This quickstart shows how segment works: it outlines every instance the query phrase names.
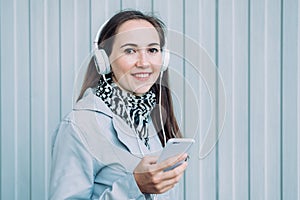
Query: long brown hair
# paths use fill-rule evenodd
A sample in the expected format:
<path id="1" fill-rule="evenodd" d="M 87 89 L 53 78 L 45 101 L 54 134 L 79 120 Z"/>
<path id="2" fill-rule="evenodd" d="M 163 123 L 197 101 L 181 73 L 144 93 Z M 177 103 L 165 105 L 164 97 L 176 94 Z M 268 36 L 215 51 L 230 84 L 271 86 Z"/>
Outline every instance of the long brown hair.
<path id="1" fill-rule="evenodd" d="M 163 120 L 161 120 L 160 115 L 158 109 L 154 109 L 151 115 L 152 120 L 157 131 L 162 145 L 164 145 L 164 137 L 162 127 L 162 123 L 165 131 L 166 140 L 176 137 L 182 137 L 177 121 L 174 114 L 171 92 L 169 86 L 169 74 L 167 69 L 163 74 L 161 85 L 158 79 L 151 89 L 155 92 L 156 97 L 161 98 L 161 106 L 165 112 L 162 112 Z M 129 10 L 125 11 L 122 11 L 113 16 L 105 25 L 102 30 L 98 42 L 98 47 L 103 48 L 109 57 L 112 51 L 113 41 L 113 36 L 117 34 L 118 29 L 124 22 L 137 19 L 146 20 L 154 26 L 158 33 L 160 41 L 160 46 L 162 50 L 166 42 L 165 39 L 165 26 L 163 22 L 159 19 L 154 16 L 146 15 L 139 11 Z M 77 100 L 78 101 L 82 98 L 85 91 L 89 88 L 95 88 L 97 85 L 101 75 L 98 74 L 94 61 L 94 58 L 92 57 L 89 63 L 88 67 L 81 90 L 80 94 Z M 160 90 L 162 90 L 159 96 Z"/>

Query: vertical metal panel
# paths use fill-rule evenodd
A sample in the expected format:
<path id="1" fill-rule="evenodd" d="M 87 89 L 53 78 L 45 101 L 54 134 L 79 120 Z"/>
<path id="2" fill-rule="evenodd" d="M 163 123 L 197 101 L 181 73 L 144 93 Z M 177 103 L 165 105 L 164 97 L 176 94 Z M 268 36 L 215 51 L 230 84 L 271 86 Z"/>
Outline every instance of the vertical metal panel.
<path id="1" fill-rule="evenodd" d="M 42 198 L 46 198 L 46 185 L 47 181 L 46 176 L 47 172 L 45 171 L 47 163 L 45 159 L 45 156 L 47 152 L 45 148 L 47 139 L 45 132 L 46 132 L 46 118 L 47 120 L 46 106 L 49 99 L 45 97 L 48 89 L 46 74 L 45 63 L 45 25 L 45 2 L 43 1 L 32 0 L 30 3 L 30 51 L 31 75 L 30 73 L 31 101 L 31 149 L 31 199 L 33 200 Z"/>
<path id="2" fill-rule="evenodd" d="M 48 197 L 48 184 L 50 176 L 51 156 L 50 150 L 51 148 L 51 136 L 55 130 L 58 124 L 61 119 L 60 91 L 61 90 L 60 85 L 60 34 L 60 7 L 59 0 L 54 0 L 52 1 L 46 1 L 45 6 L 45 24 L 46 22 L 45 31 L 45 78 L 46 78 L 45 82 L 48 88 L 45 94 L 45 98 L 48 99 L 45 110 L 46 114 L 45 131 L 45 164 L 45 172 L 46 170 L 45 179 L 45 196 Z"/>
<path id="3" fill-rule="evenodd" d="M 31 159 L 30 148 L 31 131 L 30 122 L 30 82 L 28 81 L 30 76 L 30 61 L 29 56 L 30 54 L 28 50 L 30 45 L 29 42 L 29 12 L 28 1 L 23 1 L 19 3 L 15 3 L 15 34 L 15 54 L 16 74 L 15 78 L 16 84 L 16 104 L 17 113 L 16 111 L 17 119 L 15 122 L 17 126 L 16 139 L 15 143 L 16 147 L 16 159 L 17 163 L 16 168 L 16 199 L 30 199 L 31 194 L 30 187 L 30 183 L 31 179 L 30 174 Z"/>
<path id="4" fill-rule="evenodd" d="M 264 176 L 265 180 L 265 200 L 271 200 L 280 199 L 280 182 L 281 178 L 280 171 L 280 108 L 280 59 L 280 37 L 281 39 L 280 27 L 281 15 L 280 8 L 281 4 L 280 0 L 274 1 L 267 0 L 269 1 L 265 1 L 265 32 L 264 41 L 265 47 L 264 49 L 265 53 L 265 89 L 266 87 L 265 96 L 265 128 L 265 145 L 264 143 L 265 158 L 264 162 L 265 168 L 265 172 Z"/>
<path id="5" fill-rule="evenodd" d="M 74 36 L 74 53 L 75 61 L 74 59 L 75 66 L 75 70 L 79 68 L 83 61 L 89 53 L 91 49 L 91 45 L 93 45 L 89 42 L 91 41 L 90 34 L 90 12 L 91 12 L 90 8 L 90 4 L 89 2 L 81 1 L 77 1 L 73 4 L 75 5 L 74 9 L 75 11 L 74 15 L 75 25 L 73 34 Z"/>
<path id="6" fill-rule="evenodd" d="M 1 1 L 1 47 L 1 117 L 2 122 L 1 125 L 1 171 L 1 199 L 14 199 L 16 196 L 15 190 L 16 182 L 16 173 L 15 169 L 16 163 L 16 151 L 15 147 L 16 135 L 16 123 L 15 125 L 16 117 L 16 95 L 14 91 L 16 87 L 16 85 L 14 77 L 16 73 L 15 54 L 13 46 L 15 45 L 14 35 L 15 31 L 14 17 L 15 13 L 14 6 L 15 1 Z"/>
<path id="7" fill-rule="evenodd" d="M 249 153 L 248 138 L 248 109 L 249 105 L 248 86 L 249 79 L 248 72 L 248 39 L 249 35 L 248 24 L 249 9 L 247 0 L 239 1 L 241 0 L 234 0 L 233 7 L 233 53 L 232 90 L 232 100 L 228 98 L 228 101 L 232 101 L 232 117 L 233 127 L 232 131 L 233 137 L 233 164 L 232 168 L 233 176 L 233 194 L 232 199 L 236 200 L 243 199 L 250 199 L 248 195 L 249 193 L 249 161 L 248 157 Z M 221 135 L 231 134 L 225 132 Z"/>
<path id="8" fill-rule="evenodd" d="M 266 173 L 265 169 L 265 153 L 264 149 L 265 139 L 265 97 L 266 99 L 265 78 L 266 73 L 265 70 L 265 50 L 264 52 L 265 45 L 264 41 L 265 29 L 265 6 L 263 1 L 251 1 L 250 8 L 250 80 L 250 128 L 250 190 L 250 195 L 251 199 L 263 200 L 265 196 L 265 185 L 264 174 Z"/>
<path id="9" fill-rule="evenodd" d="M 234 80 L 232 77 L 234 70 L 233 66 L 234 52 L 234 44 L 233 42 L 235 38 L 233 36 L 233 1 L 219 1 L 218 12 L 219 12 L 218 17 L 218 68 L 220 71 L 221 76 L 219 80 L 219 84 L 224 83 L 226 95 L 226 102 L 219 102 L 220 103 L 226 103 L 226 122 L 224 126 L 223 130 L 218 130 L 223 132 L 222 136 L 219 141 L 219 155 L 218 160 L 219 182 L 218 187 L 219 199 L 226 199 L 233 196 L 233 162 L 233 148 L 234 150 L 233 139 L 234 135 L 232 134 L 234 121 L 233 120 L 233 88 Z M 221 118 L 217 123 L 222 123 Z M 219 101 L 223 101 L 224 100 L 219 98 L 218 97 Z M 218 93 L 220 89 L 222 88 L 218 87 Z M 219 109 L 220 116 L 222 114 Z M 242 133 L 246 135 L 246 132 Z"/>
<path id="10" fill-rule="evenodd" d="M 152 12 L 152 1 L 154 0 L 120 0 L 122 1 L 121 5 L 122 5 L 121 9 L 135 9 L 149 13 L 150 12 Z"/>
<path id="11" fill-rule="evenodd" d="M 119 1 L 114 1 L 106 0 L 104 1 L 92 0 L 91 5 L 91 29 L 92 36 L 91 38 L 93 41 L 95 37 L 98 30 L 105 21 L 106 21 L 114 14 L 118 11 L 119 11 L 121 6 L 121 2 Z"/>
<path id="12" fill-rule="evenodd" d="M 299 61 L 300 55 L 300 19 L 300 3 L 298 3 L 298 37 L 297 35 L 298 41 L 298 50 L 297 48 L 298 56 L 297 66 L 298 70 L 298 75 L 297 80 L 298 78 L 298 85 L 297 83 L 298 88 L 297 97 L 297 114 L 298 112 L 297 119 L 298 119 L 297 124 L 297 137 L 298 135 L 297 147 L 298 151 L 297 152 L 298 155 L 297 160 L 298 160 L 297 164 L 298 172 L 297 170 L 298 175 L 298 179 L 297 198 L 300 199 L 300 69 L 300 59 Z"/>
<path id="13" fill-rule="evenodd" d="M 184 93 L 185 89 L 184 86 L 185 82 L 184 81 L 185 76 L 184 73 L 184 53 L 185 55 L 184 48 L 184 31 L 185 33 L 184 26 L 184 0 L 168 0 L 168 5 L 169 9 L 168 16 L 167 25 L 169 32 L 167 36 L 167 47 L 170 51 L 170 60 L 171 58 L 169 69 L 170 74 L 171 90 L 174 100 L 178 102 L 177 106 L 177 113 L 180 113 L 177 118 L 179 121 L 179 125 L 181 130 L 185 130 L 185 119 L 184 106 L 185 108 Z M 184 199 L 184 187 L 181 181 L 180 188 L 180 192 L 178 195 L 178 199 Z M 187 136 L 187 133 L 183 132 L 183 135 Z M 163 10 L 162 6 L 159 10 Z M 175 42 L 168 42 L 170 41 L 177 41 Z M 183 119 L 183 121 L 180 120 Z"/>
<path id="14" fill-rule="evenodd" d="M 72 106 L 72 99 L 71 99 L 73 91 L 73 78 L 75 75 L 75 51 L 75 27 L 76 21 L 74 20 L 76 12 L 75 11 L 75 1 L 69 0 L 60 0 L 60 4 L 61 8 L 60 13 L 60 20 L 61 28 L 60 32 L 61 42 L 60 40 L 61 46 L 60 45 L 61 53 L 61 82 L 61 116 L 62 118 L 71 110 Z"/>
<path id="15" fill-rule="evenodd" d="M 185 105 L 184 109 L 185 115 L 185 124 L 184 133 L 186 137 L 190 137 L 195 138 L 197 144 L 193 146 L 190 152 L 191 154 L 191 158 L 189 161 L 188 169 L 186 170 L 185 185 L 185 194 L 184 199 L 199 199 L 201 191 L 200 188 L 200 173 L 199 169 L 200 165 L 198 153 L 199 151 L 200 119 L 200 100 L 199 96 L 200 92 L 204 95 L 204 92 L 201 92 L 200 83 L 205 81 L 203 77 L 202 71 L 200 65 L 201 60 L 199 55 L 204 52 L 200 43 L 200 14 L 199 12 L 200 2 L 195 2 L 185 1 L 184 20 L 184 43 L 185 53 L 184 57 L 185 61 L 183 70 L 185 74 L 184 81 L 184 88 L 185 92 L 184 97 Z M 205 89 L 202 91 L 206 91 Z"/>
<path id="16" fill-rule="evenodd" d="M 283 17 L 282 26 L 283 30 L 282 53 L 283 51 L 282 58 L 282 106 L 282 157 L 282 195 L 283 199 L 297 199 L 297 190 L 298 178 L 297 174 L 299 166 L 297 166 L 297 143 L 297 126 L 297 86 L 297 74 L 299 69 L 297 67 L 298 60 L 297 56 L 298 56 L 297 52 L 298 48 L 296 43 L 298 34 L 297 32 L 298 18 L 298 1 L 292 0 L 287 1 L 283 1 L 282 7 Z"/>
<path id="17" fill-rule="evenodd" d="M 45 17 L 46 22 L 45 33 L 45 66 L 47 80 L 46 83 L 48 85 L 48 89 L 46 93 L 46 98 L 51 98 L 51 101 L 47 101 L 47 125 L 48 129 L 47 133 L 48 137 L 51 135 L 58 125 L 58 124 L 61 119 L 61 110 L 60 99 L 61 91 L 60 93 L 61 88 L 60 65 L 61 54 L 60 45 L 60 5 L 59 0 L 54 0 L 52 1 L 46 1 Z M 50 149 L 50 147 L 47 148 Z"/>
<path id="18" fill-rule="evenodd" d="M 2 95 L 2 89 L 0 86 L 0 143 L 2 147 L 2 127 Z M 2 149 L 0 146 L 0 164 L 1 168 L 0 173 L 0 198 L 2 198 L 2 180 Z M 1 38 L 2 32 L 2 28 L 1 24 L 2 24 L 1 18 L 2 20 L 2 16 L 0 13 L 0 56 L 2 56 L 1 50 L 2 46 L 2 36 Z M 2 86 L 2 81 L 1 83 L 2 77 L 2 71 L 1 69 L 2 63 L 0 60 L 0 82 Z M 2 14 L 1 8 L 2 6 L 2 1 L 0 1 L 0 10 Z"/>
<path id="19" fill-rule="evenodd" d="M 200 43 L 207 52 L 211 58 L 213 62 L 217 64 L 216 61 L 216 51 L 217 21 L 216 23 L 217 15 L 217 1 L 201 1 L 199 11 L 201 13 L 200 17 L 201 21 L 200 34 Z M 201 103 L 200 108 L 201 112 L 200 117 L 200 122 L 201 126 L 200 131 L 200 145 L 204 141 L 207 131 L 205 125 L 213 126 L 213 131 L 211 132 L 216 132 L 216 120 L 217 118 L 215 109 L 216 107 L 216 79 L 215 81 L 216 73 L 215 69 L 208 71 L 204 71 L 204 75 L 203 75 L 205 79 L 211 87 L 209 93 L 211 96 L 211 101 L 207 101 L 206 99 L 202 97 L 202 92 L 199 94 Z M 200 161 L 200 199 L 209 199 L 213 200 L 217 199 L 218 192 L 217 187 L 218 182 L 217 179 L 217 159 L 216 161 L 217 153 L 216 148 L 214 148 L 206 158 Z M 208 65 L 209 63 L 201 62 L 202 65 Z M 201 91 L 203 91 L 204 85 L 200 85 L 201 87 Z M 212 110 L 209 108 L 213 108 Z"/>
<path id="20" fill-rule="evenodd" d="M 72 102 L 75 103 L 78 97 L 73 95 L 75 89 L 81 90 L 80 86 L 76 85 L 75 86 L 75 81 L 77 81 L 79 77 L 84 77 L 83 73 L 82 68 L 86 69 L 87 62 L 87 58 L 89 58 L 92 46 L 91 29 L 91 4 L 89 0 L 89 2 L 81 1 L 77 1 L 75 2 L 74 3 L 74 29 L 72 35 L 74 35 L 74 41 L 72 41 L 74 44 L 74 50 L 72 51 L 74 58 L 74 66 L 70 66 L 74 68 L 74 75 L 70 81 L 72 81 L 72 91 L 73 97 Z"/>
<path id="21" fill-rule="evenodd" d="M 300 3 L 298 3 L 298 24 L 297 22 L 298 28 L 298 58 L 298 64 L 297 62 L 298 70 L 298 82 L 297 86 L 298 86 L 297 100 L 298 98 L 297 109 L 298 107 L 297 111 L 298 115 L 297 116 L 298 121 L 297 124 L 298 140 L 297 144 L 298 152 L 297 150 L 298 156 L 298 160 L 297 164 L 298 172 L 298 181 L 297 196 L 299 200 L 300 198 L 300 136 L 299 138 L 300 132 L 300 59 L 299 61 L 300 55 L 300 20 Z"/>
<path id="22" fill-rule="evenodd" d="M 108 17 L 107 10 L 108 10 L 107 7 L 108 2 L 107 1 L 103 2 L 95 0 L 92 0 L 91 3 L 91 9 L 90 13 L 91 17 L 90 22 L 91 20 L 91 40 L 94 40 L 98 30 L 106 21 L 110 16 L 110 14 Z M 118 8 L 119 8 L 119 6 L 115 6 Z M 102 11 L 105 9 L 105 12 Z M 118 1 L 114 1 L 112 2 L 116 2 Z M 102 12 L 99 11 L 101 10 Z M 91 46 L 92 48 L 92 43 Z"/>

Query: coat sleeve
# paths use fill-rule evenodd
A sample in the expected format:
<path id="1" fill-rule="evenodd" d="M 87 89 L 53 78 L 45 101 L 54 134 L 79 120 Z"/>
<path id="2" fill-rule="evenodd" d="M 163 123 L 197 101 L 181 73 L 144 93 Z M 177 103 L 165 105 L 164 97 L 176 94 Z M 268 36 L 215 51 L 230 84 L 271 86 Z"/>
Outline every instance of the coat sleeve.
<path id="1" fill-rule="evenodd" d="M 96 174 L 100 171 L 102 166 L 95 160 L 83 143 L 77 133 L 76 127 L 71 122 L 63 122 L 52 140 L 52 161 L 50 181 L 49 192 L 49 200 L 72 199 L 93 199 L 106 200 L 130 199 L 143 200 L 147 198 L 140 191 L 135 181 L 133 174 L 128 173 L 113 183 L 111 187 L 109 187 L 100 194 L 94 194 L 94 181 Z"/>

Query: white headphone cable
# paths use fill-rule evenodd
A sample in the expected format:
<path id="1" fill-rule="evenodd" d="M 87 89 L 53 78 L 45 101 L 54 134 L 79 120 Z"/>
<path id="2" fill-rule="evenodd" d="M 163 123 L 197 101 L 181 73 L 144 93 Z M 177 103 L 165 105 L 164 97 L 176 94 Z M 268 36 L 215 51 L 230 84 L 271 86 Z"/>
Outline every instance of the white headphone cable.
<path id="1" fill-rule="evenodd" d="M 159 92 L 159 109 L 160 119 L 162 131 L 163 132 L 164 146 L 166 146 L 166 136 L 163 124 L 165 123 L 163 123 L 162 112 L 162 106 L 161 102 L 162 94 L 162 84 L 163 70 L 160 75 L 160 79 Z"/>

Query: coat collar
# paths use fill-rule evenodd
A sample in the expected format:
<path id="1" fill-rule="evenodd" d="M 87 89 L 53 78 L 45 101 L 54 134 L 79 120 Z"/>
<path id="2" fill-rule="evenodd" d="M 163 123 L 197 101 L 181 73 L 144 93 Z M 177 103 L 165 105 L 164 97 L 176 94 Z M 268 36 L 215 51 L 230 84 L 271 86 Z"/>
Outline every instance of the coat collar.
<path id="1" fill-rule="evenodd" d="M 83 96 L 75 105 L 73 109 L 76 110 L 88 110 L 98 112 L 100 112 L 111 117 L 113 116 L 113 113 L 109 108 L 100 98 L 96 96 L 93 89 L 89 88 L 90 89 L 87 89 Z"/>
<path id="2" fill-rule="evenodd" d="M 162 148 L 160 141 L 158 137 L 155 129 L 150 118 L 149 127 L 149 140 L 150 150 L 143 144 L 142 140 L 138 139 L 137 136 L 129 125 L 121 118 L 113 113 L 107 105 L 98 97 L 94 93 L 93 89 L 89 88 L 84 94 L 83 98 L 75 104 L 73 110 L 87 110 L 101 113 L 107 116 L 112 118 L 112 123 L 113 127 L 116 132 L 118 138 L 127 148 L 133 155 L 143 156 L 142 154 L 150 154 L 158 155 Z"/>

